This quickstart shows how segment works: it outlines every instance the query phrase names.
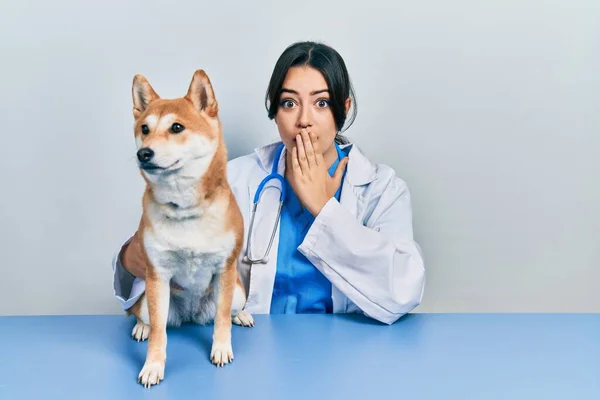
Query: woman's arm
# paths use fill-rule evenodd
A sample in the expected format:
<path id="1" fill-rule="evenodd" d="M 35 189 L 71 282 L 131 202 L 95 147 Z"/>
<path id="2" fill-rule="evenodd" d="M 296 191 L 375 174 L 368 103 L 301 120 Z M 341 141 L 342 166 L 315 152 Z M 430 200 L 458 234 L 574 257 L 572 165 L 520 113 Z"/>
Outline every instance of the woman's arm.
<path id="1" fill-rule="evenodd" d="M 371 213 L 369 213 L 365 226 L 353 215 L 339 204 L 335 198 L 331 198 L 320 211 L 301 245 L 298 249 L 343 293 L 368 316 L 384 323 L 391 324 L 420 304 L 424 290 L 425 274 L 422 256 L 417 243 L 413 240 L 411 203 L 408 189 L 402 180 L 394 178 L 383 191 Z"/>

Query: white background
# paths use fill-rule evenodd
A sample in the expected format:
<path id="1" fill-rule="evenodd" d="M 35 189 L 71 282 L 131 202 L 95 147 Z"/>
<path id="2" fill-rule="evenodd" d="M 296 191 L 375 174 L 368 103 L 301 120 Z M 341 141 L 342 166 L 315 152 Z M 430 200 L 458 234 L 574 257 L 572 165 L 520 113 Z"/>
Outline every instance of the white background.
<path id="1" fill-rule="evenodd" d="M 88 314 L 121 312 L 112 290 L 111 259 L 123 241 L 136 229 L 141 209 L 142 179 L 136 169 L 132 124 L 131 83 L 134 73 L 143 73 L 162 97 L 178 97 L 185 94 L 194 69 L 205 68 L 214 84 L 231 158 L 278 138 L 264 107 L 264 94 L 276 59 L 288 44 L 304 39 L 321 40 L 333 46 L 344 56 L 358 95 L 358 118 L 347 134 L 374 161 L 391 165 L 408 184 L 413 197 L 415 236 L 426 254 L 427 286 L 420 312 L 600 312 L 600 300 L 600 142 L 600 4 L 596 1 L 461 1 L 275 2 L 166 2 L 106 0 L 100 1 L 2 1 L 0 11 L 0 114 L 2 142 L 0 153 L 0 314 Z"/>

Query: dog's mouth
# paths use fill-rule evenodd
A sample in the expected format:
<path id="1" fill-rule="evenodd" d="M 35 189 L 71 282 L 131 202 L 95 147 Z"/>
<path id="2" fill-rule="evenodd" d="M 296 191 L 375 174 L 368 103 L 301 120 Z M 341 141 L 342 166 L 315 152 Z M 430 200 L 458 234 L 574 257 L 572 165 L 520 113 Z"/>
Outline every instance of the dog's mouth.
<path id="1" fill-rule="evenodd" d="M 171 171 L 178 168 L 179 166 L 180 160 L 178 160 L 166 167 L 163 167 L 151 162 L 146 162 L 140 163 L 139 167 L 143 170 L 150 173 L 155 173 L 160 172 Z"/>

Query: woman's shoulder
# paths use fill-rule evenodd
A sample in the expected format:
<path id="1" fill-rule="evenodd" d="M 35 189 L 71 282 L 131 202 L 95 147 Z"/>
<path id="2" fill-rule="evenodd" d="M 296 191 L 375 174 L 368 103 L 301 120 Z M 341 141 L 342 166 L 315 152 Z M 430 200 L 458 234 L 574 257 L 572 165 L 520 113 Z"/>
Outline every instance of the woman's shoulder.
<path id="1" fill-rule="evenodd" d="M 348 170 L 348 178 L 353 185 L 363 187 L 365 191 L 380 193 L 384 191 L 389 191 L 402 192 L 408 189 L 407 183 L 402 177 L 398 175 L 397 171 L 390 165 L 373 161 L 359 148 L 355 145 L 349 145 L 347 153 L 349 157 Z"/>
<path id="2" fill-rule="evenodd" d="M 407 183 L 392 166 L 382 163 L 375 162 L 368 158 L 360 149 L 352 148 L 349 153 L 349 157 L 347 177 L 349 182 L 354 186 L 353 192 L 361 199 L 363 214 L 368 220 L 377 221 L 383 214 L 392 215 L 393 219 L 400 218 L 402 214 L 411 212 L 411 195 Z M 369 223 L 365 220 L 365 225 Z"/>
<path id="3" fill-rule="evenodd" d="M 258 165 L 258 158 L 256 152 L 253 152 L 233 158 L 228 161 L 228 168 L 232 170 L 237 169 L 241 167 L 249 167 L 254 165 Z"/>
<path id="4" fill-rule="evenodd" d="M 270 165 L 273 161 L 276 149 L 280 142 L 266 145 L 255 149 L 251 152 L 234 158 L 228 161 L 227 168 L 228 179 L 231 181 L 237 181 L 241 179 L 247 181 L 250 176 L 259 175 L 263 172 L 268 169 L 270 170 Z"/>

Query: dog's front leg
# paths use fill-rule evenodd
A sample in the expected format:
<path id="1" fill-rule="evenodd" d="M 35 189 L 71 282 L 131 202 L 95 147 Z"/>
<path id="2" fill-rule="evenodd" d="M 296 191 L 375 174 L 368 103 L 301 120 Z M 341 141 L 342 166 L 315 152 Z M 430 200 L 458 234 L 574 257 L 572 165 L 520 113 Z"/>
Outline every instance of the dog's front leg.
<path id="1" fill-rule="evenodd" d="M 214 325 L 213 341 L 211 353 L 211 359 L 212 363 L 218 366 L 222 366 L 233 360 L 233 352 L 231 342 L 231 337 L 232 321 L 231 314 L 233 295 L 237 275 L 236 264 L 229 264 L 219 277 L 218 284 L 218 291 L 217 306 Z"/>
<path id="2" fill-rule="evenodd" d="M 164 377 L 164 372 L 166 360 L 166 354 L 167 338 L 166 331 L 170 297 L 169 280 L 154 273 L 149 273 L 146 279 L 146 292 L 148 311 L 149 315 L 150 329 L 146 361 L 138 377 L 139 382 L 143 384 L 146 388 L 159 383 Z"/>

